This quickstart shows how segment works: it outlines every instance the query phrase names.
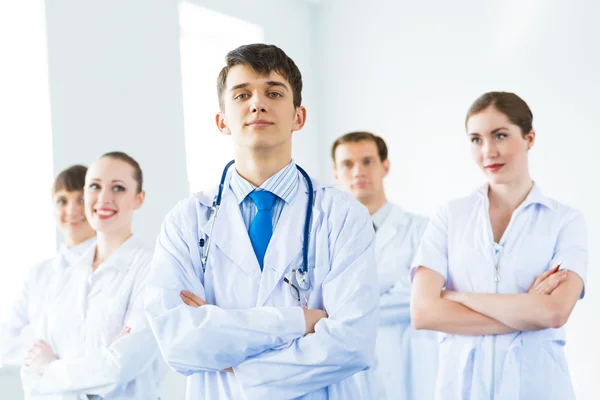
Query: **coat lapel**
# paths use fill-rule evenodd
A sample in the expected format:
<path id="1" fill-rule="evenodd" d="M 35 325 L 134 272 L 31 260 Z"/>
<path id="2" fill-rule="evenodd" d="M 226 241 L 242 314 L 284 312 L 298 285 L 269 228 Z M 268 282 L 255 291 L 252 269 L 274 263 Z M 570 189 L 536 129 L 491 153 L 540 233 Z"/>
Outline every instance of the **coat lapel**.
<path id="1" fill-rule="evenodd" d="M 258 284 L 261 278 L 261 271 L 250 241 L 248 233 L 235 197 L 229 188 L 229 180 L 226 180 L 221 201 L 221 206 L 218 212 L 217 218 L 213 232 L 211 248 L 209 254 L 208 264 L 214 263 L 218 265 L 218 259 L 217 254 L 222 253 L 232 261 Z M 204 234 L 209 238 L 212 223 L 212 219 L 216 216 L 212 215 L 202 227 Z"/>

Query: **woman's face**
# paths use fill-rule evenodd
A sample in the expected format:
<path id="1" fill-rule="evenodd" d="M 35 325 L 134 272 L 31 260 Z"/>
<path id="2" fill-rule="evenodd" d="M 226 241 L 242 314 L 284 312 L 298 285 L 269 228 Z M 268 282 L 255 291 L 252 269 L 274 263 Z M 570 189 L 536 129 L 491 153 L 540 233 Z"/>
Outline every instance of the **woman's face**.
<path id="1" fill-rule="evenodd" d="M 83 191 L 69 191 L 62 189 L 53 194 L 54 214 L 59 229 L 65 238 L 66 243 L 70 246 L 76 245 L 90 238 L 96 234 L 86 219 L 84 208 Z"/>
<path id="2" fill-rule="evenodd" d="M 510 122 L 506 115 L 492 106 L 470 117 L 467 122 L 467 131 L 471 145 L 471 153 L 474 160 L 487 176 L 490 184 L 505 184 L 517 181 L 528 176 L 528 152 L 535 140 L 535 134 L 533 130 L 524 135 L 520 127 Z"/>
<path id="3" fill-rule="evenodd" d="M 85 213 L 92 227 L 97 231 L 105 234 L 130 232 L 133 214 L 142 204 L 144 199 L 144 192 L 137 193 L 137 182 L 134 178 L 134 169 L 126 162 L 110 157 L 104 157 L 95 161 L 89 168 L 86 175 L 86 181 L 84 193 Z"/>

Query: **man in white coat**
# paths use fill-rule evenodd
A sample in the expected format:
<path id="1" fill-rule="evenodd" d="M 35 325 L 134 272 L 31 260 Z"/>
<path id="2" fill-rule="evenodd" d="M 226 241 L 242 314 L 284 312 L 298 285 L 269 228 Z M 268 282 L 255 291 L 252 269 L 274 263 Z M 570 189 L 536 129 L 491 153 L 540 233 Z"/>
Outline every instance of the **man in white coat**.
<path id="1" fill-rule="evenodd" d="M 213 189 L 195 194 L 177 204 L 165 218 L 155 251 L 146 294 L 146 313 L 162 354 L 171 367 L 188 377 L 187 399 L 368 399 L 367 383 L 354 375 L 372 365 L 378 321 L 379 296 L 375 269 L 374 232 L 367 210 L 346 193 L 311 179 L 292 159 L 292 134 L 303 127 L 307 111 L 301 104 L 302 79 L 297 66 L 281 49 L 271 45 L 255 44 L 240 47 L 228 53 L 217 83 L 221 111 L 216 118 L 218 130 L 232 138 L 236 164 L 225 167 L 221 184 Z M 213 202 L 220 203 L 219 211 L 212 211 Z"/>
<path id="2" fill-rule="evenodd" d="M 377 336 L 375 367 L 366 373 L 373 376 L 373 397 L 379 399 L 409 400 L 414 399 L 425 400 L 433 398 L 437 365 L 437 340 L 435 333 L 428 331 L 416 331 L 410 324 L 410 306 L 411 286 L 409 273 L 412 259 L 427 224 L 426 218 L 407 212 L 387 201 L 383 181 L 390 169 L 387 145 L 382 138 L 368 132 L 351 132 L 337 139 L 332 146 L 332 156 L 334 164 L 334 176 L 340 187 L 361 202 L 369 211 L 376 234 L 376 253 L 380 295 L 380 324 Z"/>

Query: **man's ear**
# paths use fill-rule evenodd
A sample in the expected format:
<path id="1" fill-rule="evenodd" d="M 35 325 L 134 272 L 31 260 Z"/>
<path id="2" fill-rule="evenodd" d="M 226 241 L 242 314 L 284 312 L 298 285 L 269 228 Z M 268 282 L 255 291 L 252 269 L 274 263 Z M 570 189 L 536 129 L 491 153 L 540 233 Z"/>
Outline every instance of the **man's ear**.
<path id="1" fill-rule="evenodd" d="M 389 159 L 386 159 L 386 160 L 382 162 L 384 170 L 384 176 L 385 178 L 388 174 L 390 169 L 390 163 Z"/>
<path id="2" fill-rule="evenodd" d="M 307 115 L 306 108 L 302 106 L 296 107 L 294 123 L 292 128 L 292 132 L 298 131 L 302 129 L 306 122 Z"/>
<path id="3" fill-rule="evenodd" d="M 221 134 L 226 135 L 230 135 L 231 133 L 226 120 L 224 113 L 220 112 L 216 114 L 216 118 L 215 119 L 217 127 L 221 133 Z"/>

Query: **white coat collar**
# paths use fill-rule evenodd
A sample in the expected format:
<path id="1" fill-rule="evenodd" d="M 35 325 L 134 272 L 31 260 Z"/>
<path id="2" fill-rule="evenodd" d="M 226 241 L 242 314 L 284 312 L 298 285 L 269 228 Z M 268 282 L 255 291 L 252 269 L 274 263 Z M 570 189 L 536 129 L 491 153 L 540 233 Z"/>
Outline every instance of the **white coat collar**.
<path id="1" fill-rule="evenodd" d="M 219 185 L 215 185 L 207 191 L 199 192 L 193 194 L 193 197 L 205 207 L 211 207 L 218 193 Z M 229 170 L 226 177 L 224 183 L 223 198 L 227 195 L 231 195 L 234 193 L 227 193 L 229 192 L 228 188 L 232 173 L 234 169 L 235 165 L 232 165 Z M 326 184 L 318 180 L 311 177 L 311 181 L 315 192 L 322 188 L 329 187 L 335 186 L 331 184 Z M 302 190 L 306 193 L 308 193 L 308 189 L 306 185 L 299 185 L 298 190 Z M 299 175 L 299 180 L 304 181 L 303 176 Z M 299 170 L 297 173 L 300 174 Z M 222 203 L 224 201 L 222 198 Z"/>
<path id="2" fill-rule="evenodd" d="M 97 270 L 102 269 L 113 268 L 122 271 L 127 270 L 132 264 L 136 248 L 142 247 L 141 241 L 134 235 L 132 235 L 106 260 L 101 264 Z M 77 262 L 77 265 L 84 268 L 90 268 L 93 264 L 97 243 L 94 243 L 94 245 L 90 246 L 82 255 Z"/>
<path id="3" fill-rule="evenodd" d="M 386 201 L 376 212 L 371 215 L 371 216 L 374 226 L 377 230 L 382 226 L 384 222 L 387 218 L 392 210 L 393 207 L 391 203 Z"/>
<path id="4" fill-rule="evenodd" d="M 517 208 L 523 209 L 527 207 L 532 204 L 539 204 L 545 206 L 551 210 L 555 210 L 555 205 L 553 201 L 549 198 L 544 195 L 538 184 L 534 182 L 533 186 L 526 198 L 521 205 Z M 478 189 L 478 193 L 483 197 L 485 202 L 488 207 L 489 205 L 489 199 L 488 195 L 489 189 L 489 184 L 486 183 Z"/>
<path id="5" fill-rule="evenodd" d="M 81 258 L 91 247 L 95 248 L 96 240 L 98 239 L 94 236 L 89 239 L 70 248 L 64 243 L 61 244 L 58 253 L 57 262 L 52 265 L 57 268 L 66 268 L 73 265 L 76 265 Z"/>

